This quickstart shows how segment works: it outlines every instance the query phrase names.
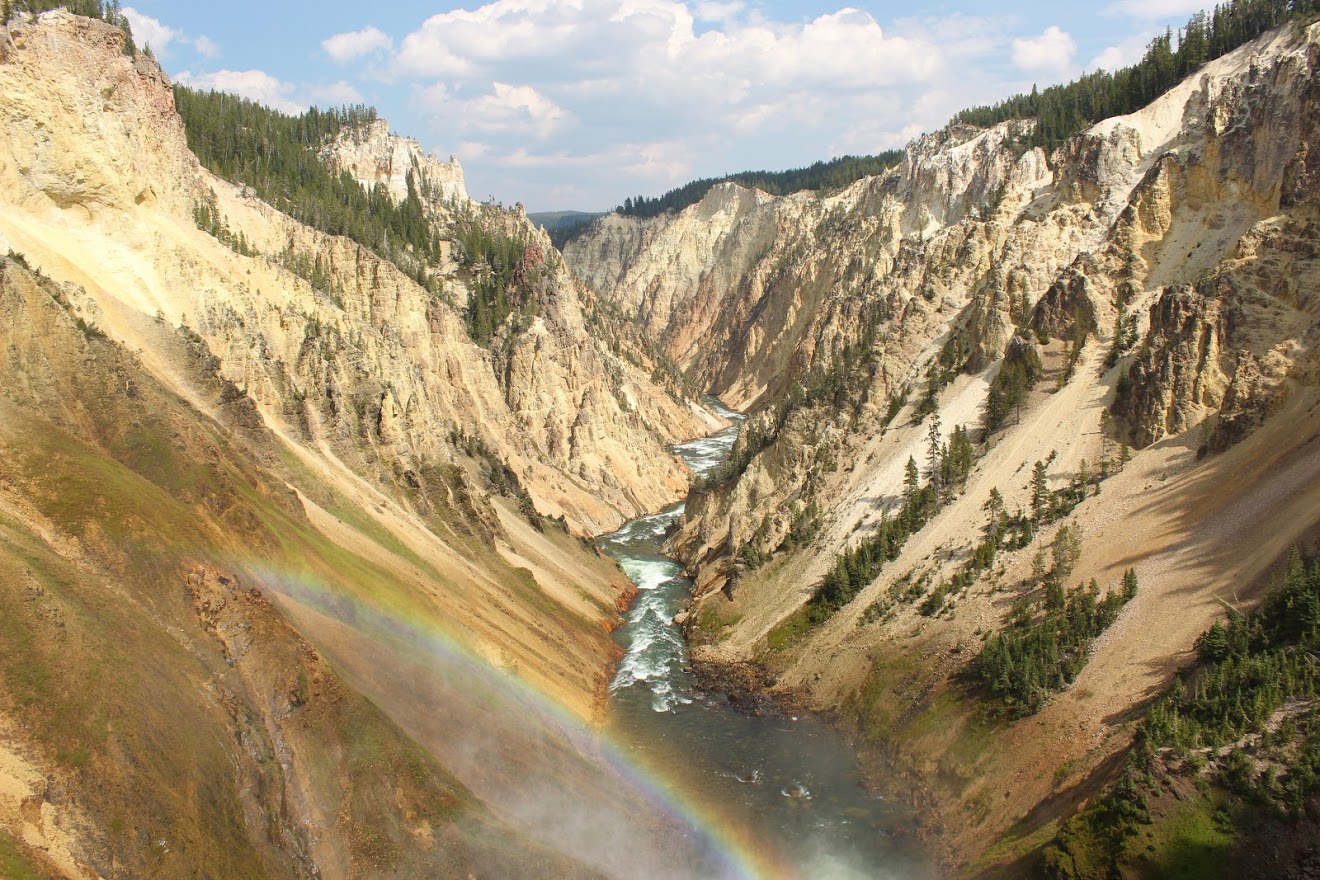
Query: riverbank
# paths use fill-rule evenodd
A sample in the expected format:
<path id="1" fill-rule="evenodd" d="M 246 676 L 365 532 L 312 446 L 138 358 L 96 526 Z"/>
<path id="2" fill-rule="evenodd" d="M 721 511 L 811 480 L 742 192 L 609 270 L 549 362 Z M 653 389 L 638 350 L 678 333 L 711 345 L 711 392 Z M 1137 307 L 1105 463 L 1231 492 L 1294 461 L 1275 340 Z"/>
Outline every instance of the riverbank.
<path id="1" fill-rule="evenodd" d="M 647 766 L 660 767 L 683 798 L 699 803 L 729 834 L 750 844 L 774 868 L 750 871 L 746 877 L 922 880 L 940 875 L 920 846 L 916 813 L 889 786 L 869 784 L 839 721 L 812 711 L 806 694 L 777 689 L 773 677 L 759 665 L 709 663 L 691 658 L 680 621 L 690 605 L 694 586 L 679 564 L 659 549 L 683 510 L 683 505 L 634 520 L 598 542 L 637 586 L 638 595 L 614 636 L 624 653 L 610 686 L 606 735 Z M 675 448 L 699 477 L 725 462 L 738 431 L 732 429 Z"/>
<path id="2" fill-rule="evenodd" d="M 736 710 L 754 717 L 792 718 L 812 715 L 841 733 L 855 751 L 865 787 L 873 795 L 902 802 L 912 809 L 914 822 L 909 829 L 896 829 L 897 833 L 910 833 L 922 846 L 935 864 L 941 876 L 954 877 L 960 864 L 966 864 L 966 855 L 960 856 L 945 833 L 941 800 L 936 791 L 909 760 L 900 757 L 894 742 L 866 733 L 849 711 L 817 706 L 805 688 L 779 687 L 775 672 L 763 664 L 750 661 L 727 661 L 695 657 L 689 664 L 702 693 L 723 698 Z"/>

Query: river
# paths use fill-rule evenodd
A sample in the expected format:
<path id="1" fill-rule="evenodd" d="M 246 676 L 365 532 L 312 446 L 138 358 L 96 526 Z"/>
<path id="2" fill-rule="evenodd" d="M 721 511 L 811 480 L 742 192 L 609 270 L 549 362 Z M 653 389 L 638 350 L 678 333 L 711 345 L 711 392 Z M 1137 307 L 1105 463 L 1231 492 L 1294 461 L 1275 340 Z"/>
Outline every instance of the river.
<path id="1" fill-rule="evenodd" d="M 682 514 L 682 504 L 660 513 L 640 518 L 600 540 L 602 550 L 617 560 L 640 591 L 615 637 L 625 652 L 611 686 L 608 726 L 617 743 L 653 766 L 663 766 L 687 797 L 736 831 L 779 876 L 834 880 L 927 877 L 933 872 L 912 833 L 912 811 L 870 792 L 863 784 L 852 745 L 837 731 L 817 716 L 751 716 L 734 708 L 724 696 L 700 691 L 688 667 L 683 632 L 672 620 L 691 596 L 692 582 L 681 575 L 681 566 L 659 552 L 666 533 Z M 712 404 L 736 425 L 717 434 L 675 447 L 699 476 L 726 460 L 738 432 L 739 415 Z"/>

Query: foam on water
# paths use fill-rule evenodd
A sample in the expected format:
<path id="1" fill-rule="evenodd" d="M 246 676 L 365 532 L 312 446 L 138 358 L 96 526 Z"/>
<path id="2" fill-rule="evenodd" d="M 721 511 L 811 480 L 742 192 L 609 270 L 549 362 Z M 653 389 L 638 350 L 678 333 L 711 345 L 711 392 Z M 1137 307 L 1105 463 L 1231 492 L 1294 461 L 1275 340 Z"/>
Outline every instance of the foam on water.
<path id="1" fill-rule="evenodd" d="M 704 476 L 724 461 L 738 434 L 739 429 L 736 425 L 715 435 L 675 446 L 675 451 L 679 453 L 698 476 Z"/>
<path id="2" fill-rule="evenodd" d="M 633 521 L 600 541 L 600 547 L 620 564 L 640 590 L 615 637 L 625 654 L 611 683 L 611 730 L 634 750 L 681 775 L 700 797 L 718 805 L 731 824 L 745 829 L 757 839 L 757 849 L 793 879 L 852 880 L 922 876 L 919 859 L 885 836 L 899 817 L 898 811 L 870 797 L 860 784 L 860 774 L 845 741 L 817 718 L 754 717 L 741 713 L 726 697 L 701 692 L 689 667 L 686 643 L 673 617 L 689 603 L 694 584 L 659 550 L 684 510 L 681 506 Z M 719 434 L 674 447 L 699 478 L 725 462 L 737 435 L 737 425 Z M 736 423 L 741 418 L 722 410 Z"/>
<path id="3" fill-rule="evenodd" d="M 674 562 L 658 559 L 625 558 L 620 565 L 639 590 L 645 593 L 656 589 L 680 574 L 681 568 Z"/>
<path id="4" fill-rule="evenodd" d="M 626 616 L 627 624 L 618 631 L 616 637 L 625 651 L 610 687 L 612 692 L 637 685 L 651 692 L 651 707 L 661 713 L 692 701 L 683 672 L 687 663 L 686 646 L 674 618 L 691 589 L 691 581 L 682 577 L 680 565 L 655 553 L 655 549 L 683 514 L 686 505 L 680 505 L 633 521 L 601 540 L 604 550 L 616 559 L 640 592 Z M 735 423 L 720 433 L 675 446 L 675 450 L 700 478 L 726 459 L 737 436 L 742 417 L 709 400 L 718 413 Z"/>

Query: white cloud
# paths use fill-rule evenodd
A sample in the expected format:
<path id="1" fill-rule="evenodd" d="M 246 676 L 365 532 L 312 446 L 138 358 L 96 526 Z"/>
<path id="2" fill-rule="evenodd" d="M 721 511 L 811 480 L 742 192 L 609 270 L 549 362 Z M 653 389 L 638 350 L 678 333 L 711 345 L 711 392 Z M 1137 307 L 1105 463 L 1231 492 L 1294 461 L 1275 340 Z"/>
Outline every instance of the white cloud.
<path id="1" fill-rule="evenodd" d="M 140 46 L 150 46 L 155 54 L 162 56 L 168 55 L 172 44 L 189 44 L 201 55 L 208 58 L 219 57 L 219 47 L 210 38 L 203 35 L 195 38 L 190 37 L 180 30 L 166 25 L 159 20 L 143 13 L 132 7 L 124 7 L 122 11 L 129 22 L 135 42 Z"/>
<path id="2" fill-rule="evenodd" d="M 198 53 L 207 58 L 217 58 L 220 54 L 220 50 L 218 45 L 208 37 L 204 35 L 196 38 L 192 41 L 194 46 Z"/>
<path id="3" fill-rule="evenodd" d="M 586 5 L 545 3 L 538 0 L 498 0 L 473 10 L 458 10 L 433 16 L 402 40 L 397 60 L 401 74 L 418 77 L 461 77 L 481 74 L 495 68 L 553 60 L 560 67 L 550 74 L 565 80 L 590 78 L 604 68 L 619 76 L 653 74 L 662 79 L 694 80 L 714 77 L 736 84 L 783 82 L 806 77 L 855 85 L 918 79 L 928 76 L 940 60 L 930 46 L 902 37 L 888 37 L 869 13 L 847 8 L 803 24 L 736 20 L 734 4 L 700 5 L 698 14 L 724 16 L 724 28 L 695 33 L 693 14 L 685 4 L 671 0 L 610 0 Z"/>
<path id="4" fill-rule="evenodd" d="M 478 159 L 488 155 L 492 150 L 488 144 L 476 141 L 463 141 L 457 145 L 457 155 L 465 160 Z"/>
<path id="5" fill-rule="evenodd" d="M 1088 66 L 1089 70 L 1106 70 L 1112 72 L 1134 64 L 1142 58 L 1150 41 L 1150 35 L 1140 34 L 1129 38 L 1115 45 L 1106 48 L 1092 59 Z"/>
<path id="6" fill-rule="evenodd" d="M 345 81 L 341 80 L 328 85 L 315 85 L 306 87 L 304 91 L 312 103 L 325 107 L 365 103 L 363 95 L 353 86 Z"/>
<path id="7" fill-rule="evenodd" d="M 1059 74 L 1065 74 L 1072 66 L 1074 56 L 1077 50 L 1077 44 L 1069 34 L 1053 24 L 1038 36 L 1030 38 L 1019 38 L 1012 41 L 1011 57 L 1014 64 L 1024 71 Z"/>
<path id="8" fill-rule="evenodd" d="M 1112 3 L 1104 10 L 1108 13 L 1125 15 L 1146 22 L 1182 15 L 1190 17 L 1191 14 L 1213 5 L 1201 0 L 1119 0 L 1119 2 Z"/>
<path id="9" fill-rule="evenodd" d="M 322 42 L 322 49 L 336 62 L 342 64 L 357 58 L 374 52 L 391 50 L 394 44 L 392 38 L 374 26 L 369 26 L 361 30 L 333 35 Z"/>
<path id="10" fill-rule="evenodd" d="M 548 137 L 567 116 L 564 110 L 532 87 L 524 85 L 519 86 L 495 82 L 490 93 L 465 104 L 464 109 L 474 127 L 488 131 L 514 131 L 532 134 L 539 138 Z"/>
<path id="11" fill-rule="evenodd" d="M 226 92 L 256 101 L 274 109 L 287 113 L 296 114 L 306 109 L 307 103 L 294 100 L 295 85 L 280 80 L 263 71 L 254 69 L 243 71 L 224 70 L 195 75 L 188 71 L 179 73 L 176 80 L 189 88 Z"/>
<path id="12" fill-rule="evenodd" d="M 385 75 L 411 86 L 412 102 L 430 124 L 420 135 L 443 152 L 457 148 L 478 191 L 482 174 L 499 174 L 502 186 L 530 205 L 540 198 L 563 199 L 564 172 L 577 168 L 593 171 L 574 202 L 582 205 L 620 199 L 619 192 L 661 192 L 690 178 L 756 167 L 793 168 L 839 152 L 869 153 L 900 145 L 916 126 L 937 127 L 963 105 L 950 96 L 980 94 L 990 87 L 964 81 L 963 67 L 1003 51 L 1009 41 L 996 19 L 958 15 L 884 27 L 868 12 L 846 7 L 805 20 L 776 20 L 762 5 L 734 0 L 491 0 L 482 5 L 436 14 L 399 39 Z M 956 47 L 959 66 L 947 63 Z"/>
<path id="13" fill-rule="evenodd" d="M 712 22 L 724 22 L 734 18 L 745 8 L 745 4 L 741 2 L 697 2 L 695 10 L 695 16 L 698 20 Z"/>
<path id="14" fill-rule="evenodd" d="M 128 20 L 136 43 L 142 46 L 149 46 L 158 54 L 167 52 L 170 43 L 181 36 L 181 32 L 164 24 L 155 18 L 144 14 L 132 7 L 124 7 L 122 11 Z"/>

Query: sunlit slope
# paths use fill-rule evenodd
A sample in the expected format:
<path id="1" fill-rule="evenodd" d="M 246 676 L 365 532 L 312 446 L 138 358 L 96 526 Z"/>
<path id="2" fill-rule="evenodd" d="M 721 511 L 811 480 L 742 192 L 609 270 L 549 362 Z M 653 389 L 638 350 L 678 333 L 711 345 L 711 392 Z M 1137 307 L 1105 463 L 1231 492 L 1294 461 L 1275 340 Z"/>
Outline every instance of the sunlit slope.
<path id="1" fill-rule="evenodd" d="M 439 294 L 361 244 L 304 226 L 203 170 L 188 151 L 168 81 L 150 58 L 124 55 L 119 30 L 57 10 L 1 29 L 0 252 L 11 251 L 0 281 L 0 427 L 5 579 L 3 725 L 8 785 L 0 790 L 0 855 L 62 875 L 194 876 L 465 876 L 479 868 L 501 876 L 591 876 L 581 861 L 549 852 L 483 775 L 482 762 L 415 728 L 417 648 L 398 645 L 398 626 L 413 627 L 553 719 L 555 731 L 582 731 L 599 717 L 615 647 L 609 635 L 630 585 L 582 536 L 678 498 L 688 474 L 665 445 L 720 424 L 673 387 L 657 387 L 643 347 L 608 335 L 567 273 L 555 268 L 536 319 L 501 329 L 490 346 L 474 342 L 462 314 L 467 277 L 453 265 Z M 243 247 L 197 226 L 197 207 L 210 204 Z M 476 731 L 480 693 L 465 705 L 427 705 Z M 484 220 L 535 237 L 524 216 L 490 209 Z M 409 145 L 374 127 L 359 148 L 380 136 L 408 156 Z M 307 278 L 304 260 L 332 278 Z M 364 629 L 391 620 L 389 633 Z"/>
<path id="2" fill-rule="evenodd" d="M 192 876 L 200 868 L 225 877 L 302 876 L 315 868 L 324 877 L 373 875 L 386 871 L 453 877 L 498 865 L 513 875 L 564 863 L 495 820 L 455 778 L 340 676 L 270 603 L 269 583 L 280 578 L 321 585 L 345 601 L 401 609 L 421 620 L 437 617 L 441 607 L 405 574 L 425 560 L 368 525 L 373 520 L 349 498 L 338 508 L 343 519 L 365 524 L 350 548 L 316 530 L 288 480 L 297 478 L 277 457 L 278 443 L 226 401 L 228 385 L 207 372 L 205 358 L 180 376 L 221 415 L 219 422 L 202 415 L 144 371 L 137 359 L 74 318 L 56 286 L 7 261 L 0 268 L 0 371 L 6 391 L 0 402 L 0 628 L 0 711 L 6 786 L 0 793 L 0 820 L 23 862 L 42 875 Z M 493 546 L 469 553 L 494 577 L 517 582 Z M 445 583 L 437 572 L 426 573 L 437 589 Z"/>

